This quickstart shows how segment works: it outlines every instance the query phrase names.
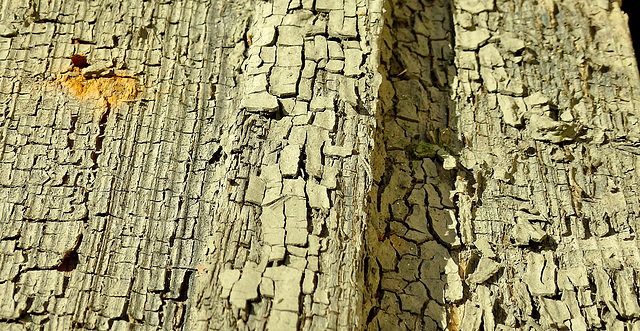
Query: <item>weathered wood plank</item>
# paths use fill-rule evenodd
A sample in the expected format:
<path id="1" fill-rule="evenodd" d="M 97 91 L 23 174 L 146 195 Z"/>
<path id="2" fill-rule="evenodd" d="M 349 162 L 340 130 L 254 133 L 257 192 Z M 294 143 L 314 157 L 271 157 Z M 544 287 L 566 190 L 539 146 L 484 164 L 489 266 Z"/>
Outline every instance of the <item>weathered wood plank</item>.
<path id="1" fill-rule="evenodd" d="M 457 1 L 388 1 L 380 43 L 382 81 L 376 147 L 372 159 L 374 183 L 370 196 L 370 226 L 366 236 L 365 302 L 362 309 L 369 329 L 477 330 L 635 328 L 638 324 L 638 286 L 635 280 L 640 265 L 637 234 L 637 150 L 636 91 L 640 82 L 625 17 L 616 1 L 524 1 L 463 0 Z"/>
<path id="2" fill-rule="evenodd" d="M 330 6 L 304 1 L 271 1 L 61 2 L 37 3 L 2 2 L 0 9 L 3 16 L 0 43 L 2 150 L 1 156 L 2 292 L 0 315 L 4 327 L 70 329 L 176 328 L 337 329 L 360 323 L 357 282 L 365 218 L 363 202 L 371 178 L 366 171 L 375 118 L 377 54 L 374 41 L 381 22 L 379 1 L 339 1 Z M 75 54 L 74 67 L 68 57 Z"/>
<path id="3" fill-rule="evenodd" d="M 457 54 L 476 53 L 474 57 L 457 57 L 458 72 L 455 97 L 460 126 L 459 134 L 467 144 L 460 154 L 461 165 L 474 172 L 473 197 L 477 202 L 472 209 L 475 216 L 470 223 L 474 236 L 460 256 L 469 262 L 468 296 L 464 301 L 463 329 L 475 330 L 480 322 L 491 327 L 560 329 L 633 328 L 638 322 L 638 289 L 634 277 L 640 266 L 637 233 L 637 154 L 628 148 L 637 142 L 636 104 L 639 75 L 624 15 L 616 1 L 510 2 L 496 1 L 495 8 L 473 15 L 462 4 L 455 13 L 457 40 L 463 40 L 475 26 L 486 27 L 489 38 L 472 49 L 459 50 Z M 500 270 L 486 282 L 469 282 L 470 277 L 481 273 L 486 258 L 498 264 Z M 478 242 L 491 245 L 496 257 L 485 256 Z M 503 311 L 499 314 L 486 314 L 481 311 Z"/>
<path id="4" fill-rule="evenodd" d="M 101 1 L 0 2 L 0 329 L 353 329 L 501 330 L 522 329 L 636 329 L 640 323 L 637 280 L 640 264 L 637 238 L 638 126 L 636 117 L 640 82 L 626 23 L 618 1 L 382 0 L 273 0 L 117 2 Z"/>

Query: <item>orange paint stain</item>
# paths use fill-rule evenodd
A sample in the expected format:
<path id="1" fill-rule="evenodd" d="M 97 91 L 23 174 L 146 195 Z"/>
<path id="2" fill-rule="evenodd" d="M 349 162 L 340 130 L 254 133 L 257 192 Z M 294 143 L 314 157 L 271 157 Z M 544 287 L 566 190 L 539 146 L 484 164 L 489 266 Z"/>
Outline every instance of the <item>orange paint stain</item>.
<path id="1" fill-rule="evenodd" d="M 119 106 L 125 102 L 134 100 L 139 91 L 136 80 L 130 77 L 117 76 L 92 78 L 85 78 L 80 72 L 80 68 L 75 67 L 68 72 L 62 74 L 54 81 L 61 86 L 71 95 L 81 101 L 90 101 L 95 102 L 100 106 L 110 108 Z"/>

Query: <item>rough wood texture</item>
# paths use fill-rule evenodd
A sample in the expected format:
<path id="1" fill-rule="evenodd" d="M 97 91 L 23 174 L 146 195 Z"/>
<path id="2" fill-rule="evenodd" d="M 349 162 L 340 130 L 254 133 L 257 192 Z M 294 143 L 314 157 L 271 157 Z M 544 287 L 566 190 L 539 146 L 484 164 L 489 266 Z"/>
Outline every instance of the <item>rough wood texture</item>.
<path id="1" fill-rule="evenodd" d="M 236 1 L 183 1 L 137 2 L 103 1 L 2 2 L 0 49 L 2 148 L 0 174 L 1 265 L 0 328 L 99 329 L 155 328 L 174 329 L 343 329 L 360 323 L 358 281 L 365 217 L 363 201 L 371 181 L 368 154 L 373 145 L 377 56 L 374 43 L 380 25 L 381 1 Z"/>
<path id="2" fill-rule="evenodd" d="M 640 330 L 638 217 L 640 172 L 639 78 L 624 15 L 614 0 L 406 0 L 376 0 L 92 1 L 4 1 L 0 5 L 0 330 L 40 329 L 325 330 L 335 329 L 423 330 Z"/>
<path id="3" fill-rule="evenodd" d="M 467 286 L 465 300 L 459 303 L 464 312 L 461 330 L 492 329 L 556 329 L 585 330 L 589 329 L 634 330 L 640 328 L 640 307 L 638 303 L 640 260 L 638 233 L 638 184 L 640 180 L 640 127 L 638 120 L 640 81 L 624 14 L 616 1 L 495 1 L 458 1 L 454 17 L 456 24 L 456 64 L 458 71 L 453 93 L 460 135 L 465 146 L 459 155 L 462 166 L 473 171 L 473 178 L 463 176 L 472 189 L 471 219 L 460 217 L 461 239 L 467 248 L 459 256 Z M 464 236 L 464 228 L 473 230 Z"/>
<path id="4" fill-rule="evenodd" d="M 637 235 L 640 127 L 637 118 L 639 77 L 624 14 L 616 1 L 504 1 L 496 0 L 420 1 L 386 1 L 385 25 L 380 42 L 382 81 L 375 151 L 372 158 L 374 176 L 367 241 L 363 316 L 367 316 L 368 329 L 435 330 L 593 330 L 640 330 L 639 281 L 640 255 Z"/>

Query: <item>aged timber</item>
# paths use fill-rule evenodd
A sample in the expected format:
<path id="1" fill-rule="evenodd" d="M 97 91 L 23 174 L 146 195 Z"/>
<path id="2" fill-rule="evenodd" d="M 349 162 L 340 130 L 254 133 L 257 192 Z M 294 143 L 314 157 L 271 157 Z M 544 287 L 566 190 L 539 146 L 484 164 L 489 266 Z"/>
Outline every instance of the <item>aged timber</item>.
<path id="1" fill-rule="evenodd" d="M 137 329 L 196 330 L 640 330 L 640 254 L 638 236 L 640 170 L 639 75 L 625 16 L 618 0 L 249 0 L 69 1 L 0 1 L 0 330 L 124 330 Z"/>

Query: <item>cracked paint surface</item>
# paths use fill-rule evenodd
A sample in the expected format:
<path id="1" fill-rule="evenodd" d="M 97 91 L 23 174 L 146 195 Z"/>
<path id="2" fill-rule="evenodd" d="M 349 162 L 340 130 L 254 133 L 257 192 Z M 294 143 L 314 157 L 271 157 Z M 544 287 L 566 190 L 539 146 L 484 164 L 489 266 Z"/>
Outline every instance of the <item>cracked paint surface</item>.
<path id="1" fill-rule="evenodd" d="M 0 328 L 98 329 L 339 330 L 346 329 L 399 330 L 637 329 L 639 325 L 637 214 L 637 91 L 640 83 L 622 12 L 615 1 L 382 0 L 271 0 L 118 2 L 99 1 L 0 2 Z"/>

